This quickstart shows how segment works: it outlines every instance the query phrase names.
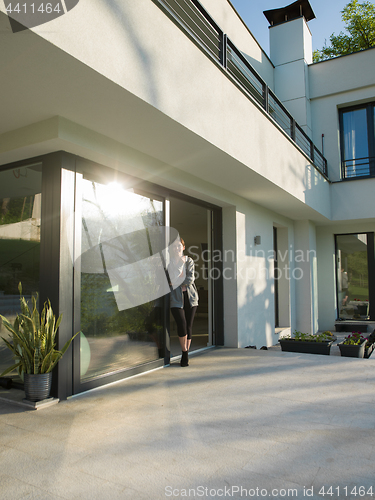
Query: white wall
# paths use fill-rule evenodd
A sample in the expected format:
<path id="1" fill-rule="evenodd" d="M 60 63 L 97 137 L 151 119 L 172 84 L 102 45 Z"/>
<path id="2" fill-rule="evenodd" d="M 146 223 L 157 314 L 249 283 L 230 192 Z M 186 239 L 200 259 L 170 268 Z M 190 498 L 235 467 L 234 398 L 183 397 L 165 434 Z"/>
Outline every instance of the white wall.
<path id="1" fill-rule="evenodd" d="M 375 183 L 375 178 L 369 179 L 358 179 L 350 181 L 338 182 L 331 185 L 331 194 L 332 220 L 337 221 L 343 220 L 347 221 L 351 221 L 367 219 L 370 224 L 375 222 L 375 205 L 374 201 Z"/>
<path id="2" fill-rule="evenodd" d="M 227 257 L 223 265 L 225 279 L 223 284 L 224 310 L 224 342 L 227 347 L 238 347 L 238 338 L 237 334 L 238 328 L 237 299 L 236 261 L 236 257 L 232 258 L 232 251 L 236 255 L 237 248 L 236 245 L 236 211 L 234 206 L 224 207 L 222 212 L 223 232 L 223 252 Z"/>
<path id="3" fill-rule="evenodd" d="M 237 207 L 237 250 L 238 300 L 238 346 L 255 345 L 259 348 L 263 345 L 269 345 L 273 343 L 274 328 L 273 287 L 273 260 L 267 260 L 273 247 L 272 239 L 273 233 L 272 219 L 260 209 L 251 209 L 244 207 Z M 257 235 L 261 236 L 261 245 L 254 246 L 254 237 Z"/>
<path id="4" fill-rule="evenodd" d="M 322 134 L 324 134 L 324 153 L 328 162 L 329 177 L 332 181 L 341 180 L 341 165 L 339 127 L 339 108 L 375 100 L 375 83 L 374 78 L 375 56 L 375 47 L 364 51 L 309 65 L 309 83 L 312 114 L 313 142 L 320 148 L 322 141 Z"/>
<path id="5" fill-rule="evenodd" d="M 92 2 L 82 1 L 66 15 L 28 32 L 16 35 L 6 31 L 2 47 L 5 59 L 21 57 L 17 65 L 6 64 L 7 74 L 0 101 L 3 119 L 1 125 L 4 135 L 0 139 L 0 162 L 12 161 L 17 155 L 7 153 L 25 145 L 14 137 L 19 133 L 6 127 L 17 122 L 19 129 L 49 118 L 54 113 L 71 122 L 114 140 L 131 146 L 167 164 L 172 165 L 271 208 L 277 199 L 278 210 L 288 216 L 296 212 L 294 205 L 310 207 L 318 213 L 308 217 L 329 217 L 328 184 L 318 173 L 314 183 L 309 184 L 311 166 L 309 161 L 271 120 L 265 113 L 238 90 L 219 68 L 208 59 L 174 23 L 150 0 L 125 1 L 120 3 Z M 221 2 L 229 19 L 243 27 L 230 5 Z M 46 148 L 41 143 L 32 149 L 34 154 L 46 153 Z M 30 142 L 31 129 L 23 129 L 22 136 Z M 21 112 L 15 115 L 12 101 L 16 101 Z M 245 29 L 246 44 L 253 39 Z M 260 50 L 254 41 L 251 50 Z M 15 89 L 13 81 L 19 82 Z M 269 60 L 264 67 L 270 67 Z"/>
<path id="6" fill-rule="evenodd" d="M 317 269 L 316 250 L 316 230 L 314 225 L 309 221 L 299 221 L 294 223 L 294 246 L 295 298 L 296 320 L 296 329 L 306 333 L 316 333 L 318 329 L 318 315 L 317 311 L 318 301 L 318 296 L 316 276 Z"/>
<path id="7" fill-rule="evenodd" d="M 232 5 L 226 0 L 202 0 L 201 3 L 210 14 L 217 24 L 249 61 L 269 87 L 274 90 L 274 81 L 273 66 L 267 55 L 260 46 L 248 28 L 237 13 Z"/>
<path id="8" fill-rule="evenodd" d="M 278 65 L 287 64 L 293 61 L 303 59 L 308 63 L 312 63 L 312 50 L 311 33 L 305 20 L 303 17 L 272 26 L 269 30 L 270 38 L 270 57 L 273 64 Z"/>
<path id="9" fill-rule="evenodd" d="M 291 254 L 291 250 L 293 247 L 290 243 L 289 231 L 288 227 L 282 226 L 278 224 L 273 224 L 277 229 L 277 240 L 278 262 L 278 301 L 279 327 L 290 332 L 291 318 L 291 285 L 290 274 Z"/>
<path id="10" fill-rule="evenodd" d="M 237 200 L 236 211 L 236 221 L 237 235 L 236 239 L 237 253 L 237 292 L 238 314 L 238 332 L 237 347 L 244 347 L 255 344 L 258 348 L 276 344 L 279 336 L 275 334 L 274 295 L 274 277 L 273 228 L 275 224 L 293 232 L 293 223 L 285 218 L 244 200 Z M 289 280 L 288 285 L 281 287 L 280 294 L 289 294 L 282 297 L 285 327 L 291 326 L 290 311 L 291 305 L 294 301 Z M 258 246 L 254 244 L 254 236 L 261 236 L 261 242 Z"/>

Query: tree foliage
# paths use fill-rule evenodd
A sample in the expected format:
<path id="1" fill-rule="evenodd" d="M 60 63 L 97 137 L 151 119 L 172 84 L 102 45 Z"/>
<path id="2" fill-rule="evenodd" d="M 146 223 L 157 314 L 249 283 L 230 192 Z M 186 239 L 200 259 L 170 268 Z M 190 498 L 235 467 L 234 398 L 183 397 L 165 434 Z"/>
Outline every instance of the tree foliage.
<path id="1" fill-rule="evenodd" d="M 317 62 L 339 56 L 348 54 L 373 47 L 375 47 L 375 6 L 372 2 L 366 1 L 361 3 L 357 0 L 352 0 L 346 5 L 342 11 L 342 20 L 345 24 L 345 28 L 348 34 L 341 32 L 337 36 L 333 33 L 330 37 L 330 45 L 325 44 L 321 50 L 314 51 L 313 56 L 313 61 Z"/>

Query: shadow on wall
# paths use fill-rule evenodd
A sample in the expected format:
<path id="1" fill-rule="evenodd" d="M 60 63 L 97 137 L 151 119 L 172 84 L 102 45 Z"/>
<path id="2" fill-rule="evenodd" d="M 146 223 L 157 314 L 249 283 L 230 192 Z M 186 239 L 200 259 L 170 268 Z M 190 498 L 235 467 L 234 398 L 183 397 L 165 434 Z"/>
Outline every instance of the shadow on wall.
<path id="1" fill-rule="evenodd" d="M 270 283 L 266 282 L 266 288 L 261 292 L 256 292 L 254 284 L 250 283 L 246 288 L 246 296 L 244 300 L 238 300 L 245 303 L 238 308 L 238 347 L 246 347 L 250 345 L 255 345 L 258 349 L 263 346 L 268 347 L 277 343 L 278 337 L 274 336 L 275 327 L 274 324 L 274 305 L 271 299 L 271 293 L 269 289 Z"/>
<path id="2" fill-rule="evenodd" d="M 119 0 L 109 0 L 105 3 L 105 7 L 113 18 L 115 27 L 120 26 L 126 47 L 130 43 L 133 48 L 143 75 L 143 81 L 142 83 L 147 90 L 149 103 L 160 110 L 162 105 L 159 90 L 160 83 L 157 77 L 157 69 L 154 65 L 152 55 L 138 33 L 136 29 L 136 7 L 128 8 L 125 3 Z M 276 170 L 285 172 L 277 184 L 284 186 L 290 186 L 290 191 L 298 196 L 303 197 L 302 191 L 304 187 L 305 198 L 303 201 L 316 210 L 329 217 L 330 213 L 329 196 L 329 190 L 322 188 L 322 184 L 326 182 L 319 172 L 311 165 L 307 165 L 304 172 L 296 170 L 294 166 L 289 162 L 282 165 Z M 260 67 L 266 63 L 265 59 L 266 55 L 262 53 L 262 60 L 258 61 L 247 54 L 246 57 L 255 68 Z M 195 76 L 193 86 L 199 84 L 199 68 L 194 68 Z M 264 158 L 265 164 L 269 164 L 268 159 L 269 153 L 264 152 Z M 202 93 L 202 103 L 196 101 L 195 97 L 195 105 L 204 105 L 204 97 Z M 125 64 L 123 71 L 128 71 Z M 193 92 L 195 96 L 200 93 Z"/>
<path id="3" fill-rule="evenodd" d="M 328 182 L 312 164 L 306 166 L 305 171 L 305 203 L 321 213 L 327 218 L 331 218 L 330 191 Z"/>
<path id="4" fill-rule="evenodd" d="M 308 206 L 321 213 L 328 218 L 331 216 L 330 203 L 330 197 L 329 184 L 323 176 L 311 163 L 306 165 L 304 171 L 304 175 L 302 178 L 300 172 L 290 162 L 286 173 L 289 177 L 289 183 L 291 179 L 295 179 L 297 183 L 302 182 L 303 186 L 304 199 L 302 201 Z"/>
<path id="5" fill-rule="evenodd" d="M 273 92 L 274 90 L 274 82 L 272 77 L 272 81 L 266 81 L 265 76 L 266 75 L 262 75 L 263 71 L 264 71 L 264 67 L 268 65 L 273 71 L 273 66 L 268 57 L 264 51 L 262 48 L 260 60 L 252 57 L 246 53 L 245 53 L 241 51 L 241 52 L 245 58 L 249 63 L 267 84 L 271 89 Z M 273 77 L 273 72 L 272 75 Z"/>
<path id="6" fill-rule="evenodd" d="M 283 186 L 288 186 L 292 197 L 296 199 L 300 199 L 300 202 L 322 214 L 324 217 L 331 218 L 330 191 L 330 184 L 320 172 L 315 168 L 313 164 L 309 163 L 303 168 L 297 169 L 286 156 L 285 160 L 279 157 L 281 163 L 277 169 L 283 173 L 280 180 Z"/>
<path id="7" fill-rule="evenodd" d="M 121 25 L 124 36 L 129 40 L 130 40 L 138 57 L 138 60 L 143 70 L 145 78 L 144 81 L 147 82 L 147 86 L 149 93 L 150 104 L 151 102 L 156 108 L 158 104 L 158 95 L 156 90 L 157 86 L 156 79 L 153 73 L 152 66 L 152 60 L 148 52 L 142 43 L 140 38 L 138 37 L 131 21 L 131 15 L 124 2 L 117 0 L 106 0 L 105 5 L 109 12 L 113 17 L 114 21 L 114 25 Z M 124 67 L 124 71 L 126 71 L 126 67 Z"/>

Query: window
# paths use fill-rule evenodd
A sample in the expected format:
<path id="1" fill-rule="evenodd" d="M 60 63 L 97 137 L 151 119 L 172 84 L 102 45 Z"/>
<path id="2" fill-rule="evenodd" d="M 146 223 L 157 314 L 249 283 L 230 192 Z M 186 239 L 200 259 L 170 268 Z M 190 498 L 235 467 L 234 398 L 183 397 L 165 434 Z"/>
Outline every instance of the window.
<path id="1" fill-rule="evenodd" d="M 153 260 L 152 252 L 159 254 L 155 249 L 164 248 L 163 232 L 156 229 L 164 226 L 163 202 L 121 187 L 121 184 L 111 183 L 105 185 L 84 178 L 82 187 L 81 284 L 81 301 L 80 370 L 81 382 L 113 372 L 130 368 L 164 357 L 163 299 L 158 285 L 162 280 L 154 280 L 158 270 L 163 273 L 168 293 L 169 289 L 162 267 L 157 267 L 157 261 Z"/>
<path id="2" fill-rule="evenodd" d="M 40 242 L 42 187 L 42 179 L 41 164 L 25 166 L 0 172 L 0 313 L 13 323 L 17 314 L 21 312 L 20 307 L 18 284 L 22 282 L 22 294 L 28 301 L 39 292 Z M 11 351 L 0 340 L 0 373 L 13 364 Z M 0 337 L 8 338 L 8 332 L 0 322 Z"/>
<path id="3" fill-rule="evenodd" d="M 336 272 L 338 316 L 340 320 L 374 320 L 375 288 L 375 268 L 374 233 L 359 233 L 357 234 L 346 234 L 336 235 Z"/>
<path id="4" fill-rule="evenodd" d="M 340 127 L 341 147 L 342 169 L 342 179 L 348 179 L 375 176 L 375 135 L 374 131 L 375 113 L 375 103 L 369 103 L 364 105 L 348 108 L 340 110 Z"/>

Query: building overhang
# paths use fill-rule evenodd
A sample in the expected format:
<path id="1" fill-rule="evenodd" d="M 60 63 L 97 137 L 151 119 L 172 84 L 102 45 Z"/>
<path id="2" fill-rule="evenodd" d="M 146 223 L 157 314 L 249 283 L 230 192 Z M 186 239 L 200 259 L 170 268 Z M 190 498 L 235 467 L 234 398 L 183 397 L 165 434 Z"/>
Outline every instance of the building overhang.
<path id="1" fill-rule="evenodd" d="M 41 155 L 55 151 L 63 150 L 123 171 L 130 170 L 139 177 L 203 199 L 209 197 L 210 186 L 241 197 L 291 219 L 310 219 L 316 221 L 325 221 L 330 218 L 329 184 L 312 165 L 305 168 L 302 178 L 293 178 L 293 159 L 280 166 L 275 166 L 273 171 L 282 180 L 275 180 L 262 172 L 262 163 L 269 154 L 268 164 L 272 166 L 272 159 L 284 158 L 266 144 L 268 139 L 261 135 L 261 140 L 266 142 L 261 149 L 255 141 L 258 157 L 251 156 L 251 142 L 249 148 L 248 165 L 218 147 L 153 106 L 31 31 L 3 34 L 0 52 L 1 77 L 0 165 Z M 271 133 L 280 139 L 284 147 L 300 164 L 308 162 L 276 126 L 271 126 Z M 8 18 L 0 12 L 0 29 L 10 31 Z M 280 167 L 291 175 L 285 188 L 282 183 L 285 177 Z M 262 123 L 267 124 L 268 119 L 262 116 Z M 238 91 L 239 100 L 244 96 Z"/>

